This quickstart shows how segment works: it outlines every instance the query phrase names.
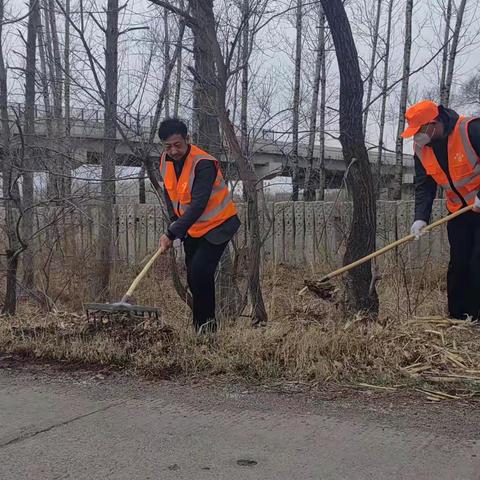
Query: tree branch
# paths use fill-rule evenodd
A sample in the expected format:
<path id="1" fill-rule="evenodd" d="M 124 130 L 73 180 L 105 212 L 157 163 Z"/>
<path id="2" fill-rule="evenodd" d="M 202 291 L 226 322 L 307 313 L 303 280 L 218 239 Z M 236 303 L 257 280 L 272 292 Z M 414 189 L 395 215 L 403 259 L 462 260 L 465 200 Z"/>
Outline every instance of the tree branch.
<path id="1" fill-rule="evenodd" d="M 185 20 L 186 24 L 190 27 L 198 28 L 199 24 L 196 19 L 193 18 L 188 12 L 177 7 L 168 2 L 161 0 L 147 0 L 151 3 L 164 8 L 180 16 Z"/>
<path id="2" fill-rule="evenodd" d="M 124 34 L 132 31 L 143 30 L 148 30 L 151 28 L 147 26 L 144 27 L 130 27 L 120 31 L 119 33 L 119 37 L 120 36 Z"/>
<path id="3" fill-rule="evenodd" d="M 425 63 L 420 67 L 416 69 L 411 71 L 407 76 L 410 77 L 415 74 L 427 67 L 443 50 L 450 43 L 450 39 L 445 43 L 444 43 L 434 55 Z M 383 92 L 383 91 L 372 100 L 369 104 L 364 107 L 363 112 L 367 109 L 385 94 L 392 90 L 392 89 L 406 78 L 406 76 L 403 76 L 397 80 L 393 83 Z"/>
<path id="4" fill-rule="evenodd" d="M 67 15 L 65 10 L 60 0 L 55 0 L 59 8 L 60 8 L 70 24 L 78 34 L 84 47 L 97 88 L 102 100 L 105 100 L 105 95 L 104 90 L 96 69 L 95 66 L 96 65 L 102 70 L 104 70 L 103 66 L 102 66 L 93 54 L 85 38 L 84 31 Z M 83 11 L 82 13 L 82 20 L 83 18 Z M 83 26 L 83 19 L 82 24 Z"/>
<path id="5" fill-rule="evenodd" d="M 6 25 L 12 24 L 20 22 L 29 17 L 32 12 L 36 7 L 36 3 L 37 4 L 39 0 L 36 0 L 36 1 L 31 9 L 24 15 L 18 18 L 9 20 L 2 21 L 1 24 L 2 27 Z"/>

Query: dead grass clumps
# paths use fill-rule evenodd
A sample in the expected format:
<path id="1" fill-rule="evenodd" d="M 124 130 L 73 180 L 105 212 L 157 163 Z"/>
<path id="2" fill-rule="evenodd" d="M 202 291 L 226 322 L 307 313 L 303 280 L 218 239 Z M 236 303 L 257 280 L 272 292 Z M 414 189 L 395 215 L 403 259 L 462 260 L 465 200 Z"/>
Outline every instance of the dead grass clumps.
<path id="1" fill-rule="evenodd" d="M 215 337 L 196 338 L 186 321 L 158 323 L 153 321 L 133 321 L 121 318 L 116 322 L 89 323 L 82 315 L 55 314 L 20 316 L 0 325 L 0 351 L 84 364 L 114 365 L 135 370 L 145 374 L 166 377 L 181 375 L 190 377 L 221 375 L 233 379 L 256 382 L 281 381 L 326 382 L 326 381 L 346 382 L 399 388 L 399 386 L 430 388 L 430 392 L 440 389 L 450 395 L 477 393 L 480 383 L 480 330 L 474 324 L 435 318 L 416 318 L 393 321 L 388 319 L 384 324 L 366 322 L 360 316 L 348 322 L 330 316 L 319 318 L 317 301 L 299 315 L 297 311 L 264 327 L 254 330 L 244 322 L 224 325 Z M 442 384 L 432 391 L 432 384 Z"/>
<path id="2" fill-rule="evenodd" d="M 382 280 L 379 290 L 381 309 L 379 321 L 372 323 L 360 315 L 346 319 L 337 305 L 319 299 L 312 294 L 298 295 L 303 285 L 303 273 L 289 268 L 277 267 L 264 276 L 264 290 L 271 321 L 264 327 L 252 329 L 247 320 L 224 323 L 216 336 L 197 338 L 192 330 L 189 310 L 177 296 L 165 276 L 153 273 L 139 292 L 139 302 L 160 307 L 163 315 L 160 321 L 122 318 L 107 322 L 89 321 L 80 313 L 41 313 L 23 304 L 16 318 L 2 318 L 0 322 L 0 351 L 37 358 L 84 364 L 112 365 L 159 377 L 183 376 L 188 377 L 222 376 L 230 379 L 254 382 L 292 381 L 313 383 L 330 381 L 381 388 L 396 389 L 404 387 L 421 389 L 431 400 L 476 395 L 480 389 L 480 329 L 475 324 L 444 319 L 445 294 L 429 274 L 423 279 L 413 276 L 406 282 L 402 277 L 392 274 Z M 119 276 L 117 289 L 121 293 L 131 274 Z"/>

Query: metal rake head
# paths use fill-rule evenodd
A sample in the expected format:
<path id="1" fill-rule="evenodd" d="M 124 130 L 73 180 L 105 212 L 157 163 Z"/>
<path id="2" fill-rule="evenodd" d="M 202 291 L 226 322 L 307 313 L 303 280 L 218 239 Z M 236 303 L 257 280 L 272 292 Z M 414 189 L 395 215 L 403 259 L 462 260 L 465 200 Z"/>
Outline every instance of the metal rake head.
<path id="1" fill-rule="evenodd" d="M 122 303 L 114 303 L 110 304 L 94 303 L 85 304 L 84 306 L 86 313 L 88 319 L 93 318 L 109 318 L 121 315 L 126 315 L 134 317 L 149 318 L 159 319 L 160 309 L 153 307 L 137 305 L 132 305 L 124 302 Z"/>

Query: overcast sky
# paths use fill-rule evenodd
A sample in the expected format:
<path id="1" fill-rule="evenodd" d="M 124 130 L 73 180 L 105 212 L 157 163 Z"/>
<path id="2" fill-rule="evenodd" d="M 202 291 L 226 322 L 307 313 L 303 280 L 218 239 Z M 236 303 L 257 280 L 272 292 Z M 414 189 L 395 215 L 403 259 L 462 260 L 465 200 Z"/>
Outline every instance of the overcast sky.
<path id="1" fill-rule="evenodd" d="M 250 122 L 254 125 L 258 100 L 266 89 L 273 93 L 272 114 L 291 106 L 293 74 L 292 52 L 295 34 L 292 11 L 288 17 L 272 22 L 259 35 L 257 41 L 258 48 L 252 57 L 252 84 L 250 93 L 251 115 Z M 416 0 L 414 8 L 412 63 L 412 70 L 419 68 L 437 52 L 442 42 L 443 28 L 441 18 L 440 0 Z M 455 74 L 454 91 L 464 81 L 479 70 L 478 39 L 479 1 L 467 0 L 467 9 Z M 120 47 L 120 72 L 121 80 L 120 103 L 126 103 L 132 98 L 132 85 L 145 64 L 148 48 L 138 39 L 145 39 L 146 32 L 139 31 L 122 40 Z M 365 34 L 368 30 L 364 23 L 373 23 L 374 0 L 349 0 L 348 12 L 355 38 L 362 71 L 367 72 L 365 65 L 369 63 L 371 38 Z M 402 57 L 403 53 L 404 0 L 394 2 L 392 46 L 390 64 L 391 82 L 401 78 Z M 147 0 L 131 0 L 121 19 L 124 26 L 150 26 L 151 31 L 163 22 L 154 20 L 159 9 L 152 8 Z M 410 102 L 421 100 L 438 85 L 440 55 L 424 69 L 411 77 Z M 304 35 L 303 77 L 304 111 L 306 118 L 310 104 L 310 92 L 308 80 L 313 70 L 315 29 L 311 21 Z M 336 59 L 331 51 L 327 79 L 330 102 L 328 130 L 333 136 L 338 135 L 335 110 L 338 93 L 338 80 Z M 14 24 L 5 30 L 8 66 L 15 67 L 22 66 L 23 45 L 17 33 L 19 26 Z M 387 103 L 387 114 L 388 122 L 385 141 L 388 148 L 394 148 L 398 110 L 399 86 L 391 94 Z M 142 110 L 146 111 L 154 105 L 155 88 L 161 81 L 162 71 L 159 65 L 151 71 L 150 86 L 142 98 Z M 368 127 L 367 140 L 370 144 L 378 143 L 377 122 L 380 106 L 379 100 L 372 108 Z M 20 72 L 12 69 L 10 73 L 11 100 L 23 100 L 23 81 L 14 81 Z M 26 12 L 26 4 L 18 0 L 9 0 L 6 11 L 16 15 Z M 188 118 L 190 93 L 185 87 L 183 99 L 185 106 L 181 113 Z M 98 107 L 92 100 L 82 95 L 75 105 Z M 374 97 L 378 94 L 380 87 L 379 83 L 383 67 L 381 62 L 378 68 L 374 93 Z M 279 129 L 288 129 L 290 124 L 289 115 L 283 113 L 283 124 L 273 126 Z M 460 105 L 461 113 L 474 113 L 475 107 Z M 270 3 L 280 10 L 288 6 L 288 2 Z M 386 26 L 386 19 L 384 15 L 381 24 L 382 36 Z M 78 41 L 74 41 L 74 47 L 80 51 L 82 47 Z M 87 8 L 92 3 L 88 0 L 83 0 Z M 102 53 L 101 48 L 96 51 L 101 60 Z M 337 143 L 329 136 L 328 143 L 333 144 Z M 389 0 L 384 0 L 384 14 Z M 381 39 L 378 47 L 383 51 L 383 44 Z M 24 25 L 19 28 L 26 35 Z M 406 147 L 407 153 L 411 147 L 407 142 Z M 274 14 L 269 4 L 269 14 Z M 103 18 L 105 14 L 99 13 L 99 18 Z M 107 1 L 98 1 L 99 6 Z M 63 25 L 59 24 L 59 29 L 63 30 Z M 453 101 L 455 107 L 455 94 Z"/>

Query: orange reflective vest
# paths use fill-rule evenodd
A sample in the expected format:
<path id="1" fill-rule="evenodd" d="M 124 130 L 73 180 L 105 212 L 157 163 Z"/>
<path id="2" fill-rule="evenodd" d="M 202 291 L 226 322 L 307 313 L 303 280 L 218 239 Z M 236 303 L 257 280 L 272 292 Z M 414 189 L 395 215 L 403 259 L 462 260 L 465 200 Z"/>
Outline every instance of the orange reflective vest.
<path id="1" fill-rule="evenodd" d="M 191 202 L 191 191 L 195 177 L 195 168 L 198 162 L 202 160 L 208 160 L 214 162 L 217 171 L 217 175 L 206 207 L 203 213 L 189 229 L 188 234 L 192 237 L 200 237 L 219 225 L 237 213 L 235 205 L 231 198 L 229 190 L 225 182 L 219 166 L 218 160 L 194 145 L 191 145 L 190 152 L 185 160 L 181 174 L 178 180 L 175 171 L 174 166 L 172 161 L 166 161 L 166 153 L 162 154 L 160 162 L 160 172 L 164 181 L 164 185 L 171 201 L 176 215 L 180 217 L 183 215 Z"/>
<path id="2" fill-rule="evenodd" d="M 480 189 L 480 159 L 471 144 L 468 134 L 468 123 L 475 118 L 460 117 L 456 124 L 454 129 L 448 137 L 448 169 L 454 187 L 468 205 L 473 204 L 477 193 Z M 436 157 L 432 147 L 426 146 L 419 148 L 415 146 L 415 153 L 418 157 L 423 165 L 427 174 L 431 176 L 445 191 L 446 195 L 447 209 L 452 213 L 460 209 L 463 205 L 462 200 L 453 189 L 446 174 L 441 167 Z"/>

